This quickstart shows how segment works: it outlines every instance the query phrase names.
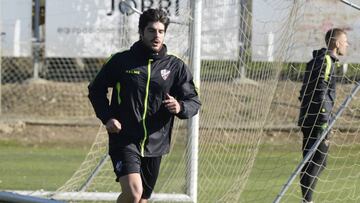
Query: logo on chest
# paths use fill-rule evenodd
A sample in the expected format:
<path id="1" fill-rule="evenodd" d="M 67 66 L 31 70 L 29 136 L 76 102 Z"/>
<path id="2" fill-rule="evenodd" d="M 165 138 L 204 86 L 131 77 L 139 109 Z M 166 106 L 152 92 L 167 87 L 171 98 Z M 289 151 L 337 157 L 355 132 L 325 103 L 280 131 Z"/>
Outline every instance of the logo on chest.
<path id="1" fill-rule="evenodd" d="M 164 69 L 163 68 L 160 72 L 163 79 L 166 80 L 170 74 L 170 70 Z"/>

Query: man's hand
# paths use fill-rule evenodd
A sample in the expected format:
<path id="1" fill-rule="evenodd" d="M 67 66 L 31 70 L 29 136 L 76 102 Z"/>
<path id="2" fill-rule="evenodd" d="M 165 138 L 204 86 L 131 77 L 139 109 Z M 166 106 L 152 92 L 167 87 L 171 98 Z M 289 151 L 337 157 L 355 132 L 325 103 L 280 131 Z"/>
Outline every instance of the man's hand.
<path id="1" fill-rule="evenodd" d="M 121 129 L 121 124 L 117 119 L 111 118 L 113 119 L 109 119 L 106 124 L 106 130 L 110 133 L 119 133 Z"/>
<path id="2" fill-rule="evenodd" d="M 171 113 L 176 114 L 180 112 L 181 108 L 179 103 L 175 98 L 171 96 L 167 93 L 166 96 L 166 100 L 163 101 L 163 104 L 165 104 L 165 106 L 169 111 Z"/>

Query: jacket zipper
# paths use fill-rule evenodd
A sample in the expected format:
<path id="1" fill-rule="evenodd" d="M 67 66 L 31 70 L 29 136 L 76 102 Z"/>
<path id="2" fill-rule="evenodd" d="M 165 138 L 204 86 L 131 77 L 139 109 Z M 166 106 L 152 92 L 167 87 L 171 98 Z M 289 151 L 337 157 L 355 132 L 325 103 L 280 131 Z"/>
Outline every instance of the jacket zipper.
<path id="1" fill-rule="evenodd" d="M 142 123 L 144 131 L 144 136 L 143 140 L 142 140 L 140 145 L 141 149 L 141 156 L 144 157 L 144 153 L 145 143 L 148 138 L 148 136 L 146 124 L 146 117 L 148 105 L 149 86 L 150 82 L 151 72 L 151 64 L 153 60 L 154 59 L 149 59 L 147 67 L 147 71 L 148 75 L 147 78 L 146 89 L 144 103 L 144 112 L 142 118 Z"/>
<path id="2" fill-rule="evenodd" d="M 116 85 L 117 97 L 118 105 L 122 104 L 121 103 L 120 90 L 121 92 L 121 86 L 120 82 L 117 82 Z"/>

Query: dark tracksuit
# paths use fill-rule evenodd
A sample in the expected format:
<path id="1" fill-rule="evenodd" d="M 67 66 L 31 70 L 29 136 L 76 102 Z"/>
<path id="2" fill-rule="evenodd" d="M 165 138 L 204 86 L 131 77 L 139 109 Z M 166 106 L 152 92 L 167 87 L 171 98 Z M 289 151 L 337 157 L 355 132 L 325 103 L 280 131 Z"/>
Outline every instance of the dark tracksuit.
<path id="1" fill-rule="evenodd" d="M 154 53 L 149 49 L 143 45 L 142 41 L 137 41 L 130 49 L 114 55 L 106 62 L 95 78 L 88 86 L 89 92 L 89 98 L 93 106 L 97 117 L 105 124 L 111 118 L 117 119 L 123 127 L 119 133 L 109 133 L 109 153 L 112 158 L 118 156 L 124 156 L 119 154 L 125 151 L 135 153 L 144 158 L 151 157 L 160 157 L 169 152 L 174 115 L 181 119 L 186 119 L 196 115 L 201 105 L 193 80 L 191 73 L 183 61 L 175 56 L 167 54 L 167 49 L 165 44 L 159 53 Z M 179 113 L 175 115 L 169 112 L 162 102 L 166 99 L 166 93 L 176 98 L 181 107 Z M 107 96 L 108 88 L 112 88 L 112 94 L 110 104 Z"/>
<path id="2" fill-rule="evenodd" d="M 300 113 L 298 123 L 303 134 L 303 157 L 305 157 L 308 152 L 312 147 L 320 136 L 330 120 L 335 100 L 336 91 L 335 70 L 338 63 L 338 59 L 331 52 L 324 48 L 313 51 L 313 59 L 308 62 L 307 64 L 299 99 L 301 103 Z M 317 180 L 317 178 L 326 165 L 327 154 L 329 146 L 327 136 L 320 144 L 316 152 L 305 165 L 302 170 L 300 180 L 303 197 L 307 201 L 312 201 L 312 196 Z"/>
<path id="3" fill-rule="evenodd" d="M 161 102 L 166 99 L 166 93 L 168 93 L 179 101 L 181 105 L 181 110 L 176 116 L 182 119 L 190 118 L 196 114 L 201 105 L 189 70 L 182 60 L 172 55 L 168 55 L 165 45 L 159 54 L 153 54 L 139 41 L 134 44 L 130 50 L 113 55 L 103 67 L 89 86 L 89 98 L 94 108 L 97 117 L 105 124 L 111 118 L 117 118 L 122 125 L 122 129 L 119 134 L 109 134 L 109 152 L 111 153 L 119 147 L 125 147 L 135 151 L 143 156 L 160 156 L 169 152 L 171 133 L 174 119 L 174 115 L 167 110 Z M 113 89 L 110 105 L 106 96 L 108 87 Z"/>

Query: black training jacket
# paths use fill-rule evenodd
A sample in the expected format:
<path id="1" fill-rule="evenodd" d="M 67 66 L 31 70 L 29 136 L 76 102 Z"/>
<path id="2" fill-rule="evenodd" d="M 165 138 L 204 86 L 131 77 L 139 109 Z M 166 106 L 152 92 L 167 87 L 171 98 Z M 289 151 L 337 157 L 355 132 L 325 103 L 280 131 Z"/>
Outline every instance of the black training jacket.
<path id="1" fill-rule="evenodd" d="M 323 49 L 313 51 L 313 59 L 308 62 L 306 68 L 303 80 L 303 84 L 301 89 L 299 98 L 301 105 L 298 123 L 299 127 L 311 127 L 315 125 L 320 127 L 327 123 L 330 120 L 336 96 L 336 92 L 335 69 L 338 63 L 338 59 L 329 51 L 325 48 L 321 48 Z"/>
<path id="2" fill-rule="evenodd" d="M 183 61 L 175 56 L 167 54 L 167 50 L 165 44 L 159 53 L 155 54 L 145 47 L 141 41 L 137 41 L 129 50 L 119 53 L 114 54 L 103 66 L 95 78 L 88 86 L 90 100 L 97 116 L 104 125 L 112 117 L 118 119 L 122 126 L 122 130 L 117 134 L 109 133 L 109 154 L 115 154 L 125 148 L 132 150 L 146 157 L 160 156 L 169 152 L 171 137 L 171 132 L 174 120 L 174 115 L 167 110 L 161 102 L 166 99 L 166 93 L 176 98 L 179 102 L 181 106 L 181 110 L 176 116 L 181 119 L 186 119 L 195 115 L 201 106 L 191 73 Z M 110 103 L 107 97 L 108 88 L 112 88 L 112 94 Z"/>

